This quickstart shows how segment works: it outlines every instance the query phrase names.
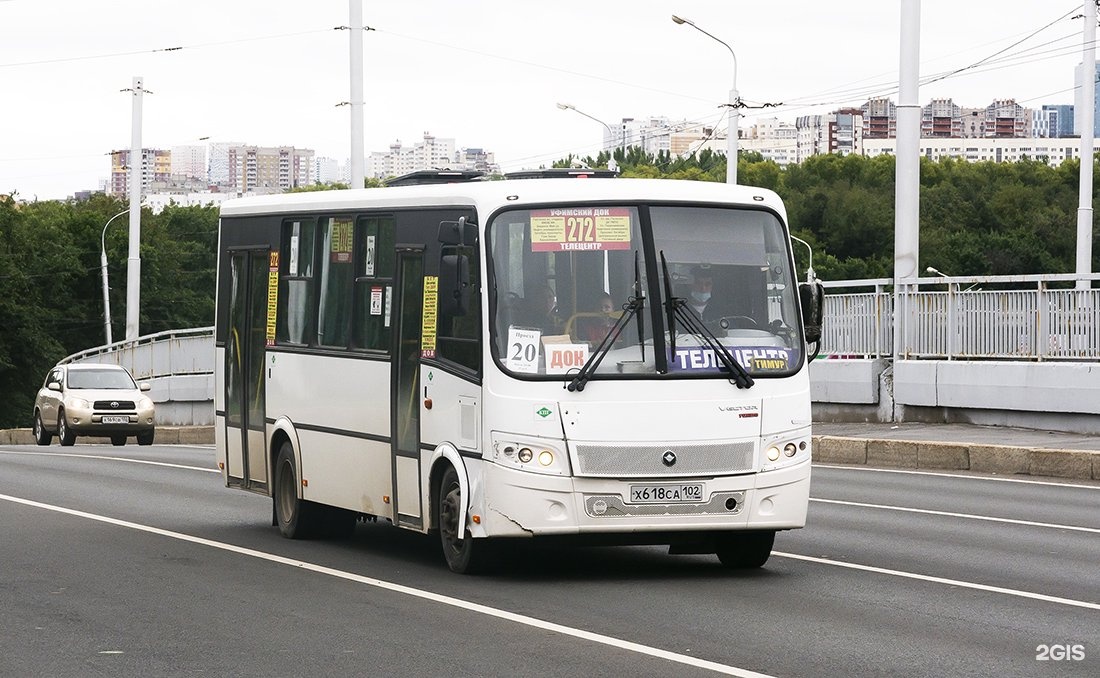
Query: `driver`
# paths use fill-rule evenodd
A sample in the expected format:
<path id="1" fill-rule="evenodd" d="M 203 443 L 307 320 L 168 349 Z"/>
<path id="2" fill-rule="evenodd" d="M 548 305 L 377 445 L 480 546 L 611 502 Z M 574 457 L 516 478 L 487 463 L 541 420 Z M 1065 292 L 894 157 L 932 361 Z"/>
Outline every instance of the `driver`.
<path id="1" fill-rule="evenodd" d="M 717 304 L 713 303 L 712 294 L 714 279 L 713 272 L 707 264 L 692 267 L 692 285 L 689 295 L 688 302 L 691 307 L 703 321 L 718 320 L 722 315 Z"/>

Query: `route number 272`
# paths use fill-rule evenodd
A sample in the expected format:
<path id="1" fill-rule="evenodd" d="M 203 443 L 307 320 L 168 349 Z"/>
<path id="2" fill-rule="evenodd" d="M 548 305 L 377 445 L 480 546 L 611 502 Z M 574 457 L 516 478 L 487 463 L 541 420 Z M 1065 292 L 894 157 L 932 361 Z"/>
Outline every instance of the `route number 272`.
<path id="1" fill-rule="evenodd" d="M 595 242 L 595 221 L 593 217 L 569 217 L 566 222 L 567 232 L 566 242 Z"/>

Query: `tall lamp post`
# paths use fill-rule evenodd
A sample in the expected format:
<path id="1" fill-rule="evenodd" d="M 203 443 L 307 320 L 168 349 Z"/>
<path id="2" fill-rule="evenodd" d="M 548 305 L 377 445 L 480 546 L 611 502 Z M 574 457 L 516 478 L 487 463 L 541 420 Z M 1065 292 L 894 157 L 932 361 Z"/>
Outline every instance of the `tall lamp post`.
<path id="1" fill-rule="evenodd" d="M 615 135 L 610 125 L 578 109 L 573 105 L 566 103 L 556 103 L 557 107 L 562 110 L 572 110 L 581 115 L 599 123 L 605 127 L 609 133 L 609 137 L 612 142 L 615 140 Z"/>
<path id="2" fill-rule="evenodd" d="M 102 288 L 104 307 L 104 321 L 106 341 L 107 346 L 113 342 L 112 337 L 109 295 L 107 257 L 105 249 L 105 233 L 109 224 L 117 218 L 128 213 L 129 208 L 113 216 L 108 220 L 103 228 L 101 235 L 101 266 Z"/>
<path id="3" fill-rule="evenodd" d="M 727 134 L 728 139 L 727 156 L 727 173 L 726 184 L 737 184 L 737 160 L 738 144 L 739 106 L 737 86 L 737 59 L 733 49 L 729 44 L 696 25 L 692 20 L 673 15 L 672 20 L 679 25 L 688 25 L 714 40 L 720 43 L 728 49 L 733 59 L 733 78 L 731 88 L 729 92 L 729 128 Z"/>

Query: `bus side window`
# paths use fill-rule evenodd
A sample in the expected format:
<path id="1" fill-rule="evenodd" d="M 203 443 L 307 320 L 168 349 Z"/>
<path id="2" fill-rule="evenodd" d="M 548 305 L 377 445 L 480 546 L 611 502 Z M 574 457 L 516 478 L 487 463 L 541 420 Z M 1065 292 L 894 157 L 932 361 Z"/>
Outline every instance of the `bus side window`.
<path id="1" fill-rule="evenodd" d="M 390 339 L 393 289 L 395 238 L 395 219 L 391 216 L 361 218 L 357 225 L 355 263 L 355 293 L 352 329 L 352 340 L 354 348 L 383 351 L 389 351 Z"/>
<path id="2" fill-rule="evenodd" d="M 354 275 L 352 258 L 354 238 L 353 220 L 348 217 L 330 217 L 323 220 L 322 235 L 323 239 L 319 277 L 321 286 L 317 317 L 317 344 L 328 347 L 347 348 L 349 339 L 349 315 L 346 310 L 350 307 Z"/>
<path id="3" fill-rule="evenodd" d="M 284 221 L 282 226 L 280 250 L 280 267 L 276 340 L 280 343 L 307 344 L 310 338 L 311 322 L 314 317 L 313 309 L 315 229 L 315 222 L 311 219 Z"/>
<path id="4" fill-rule="evenodd" d="M 453 362 L 475 371 L 479 371 L 481 348 L 481 290 L 480 269 L 477 251 L 474 247 L 444 247 L 444 254 L 465 256 L 469 271 L 468 304 L 465 314 L 457 315 L 447 314 L 440 312 L 437 322 L 437 350 L 439 358 Z M 441 294 L 450 292 L 441 289 Z"/>

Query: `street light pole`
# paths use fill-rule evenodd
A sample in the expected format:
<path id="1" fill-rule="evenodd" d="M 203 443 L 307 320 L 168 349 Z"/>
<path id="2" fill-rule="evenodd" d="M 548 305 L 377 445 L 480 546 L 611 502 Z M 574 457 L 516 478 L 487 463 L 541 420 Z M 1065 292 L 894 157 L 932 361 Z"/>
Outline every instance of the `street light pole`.
<path id="1" fill-rule="evenodd" d="M 604 126 L 608 131 L 611 142 L 614 142 L 615 138 L 614 132 L 608 124 L 578 109 L 573 105 L 566 103 L 556 103 L 557 107 L 562 110 L 572 110 L 581 115 L 597 122 Z M 601 150 L 606 150 L 606 145 L 602 145 Z"/>
<path id="2" fill-rule="evenodd" d="M 727 132 L 727 173 L 726 184 L 737 184 L 737 167 L 739 114 L 739 96 L 737 88 L 737 60 L 735 52 L 729 44 L 696 25 L 690 20 L 672 14 L 672 20 L 679 25 L 688 25 L 714 40 L 720 43 L 728 49 L 733 60 L 733 78 L 728 100 L 729 112 L 729 128 Z"/>
<path id="3" fill-rule="evenodd" d="M 107 228 L 112 221 L 117 218 L 128 213 L 128 209 L 113 216 L 108 220 L 103 228 L 101 235 L 101 266 L 102 288 L 104 307 L 104 324 L 105 328 L 106 344 L 109 345 L 113 343 L 112 336 L 109 294 L 107 261 L 107 257 L 105 249 L 105 233 Z"/>

